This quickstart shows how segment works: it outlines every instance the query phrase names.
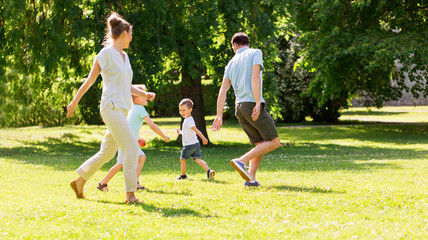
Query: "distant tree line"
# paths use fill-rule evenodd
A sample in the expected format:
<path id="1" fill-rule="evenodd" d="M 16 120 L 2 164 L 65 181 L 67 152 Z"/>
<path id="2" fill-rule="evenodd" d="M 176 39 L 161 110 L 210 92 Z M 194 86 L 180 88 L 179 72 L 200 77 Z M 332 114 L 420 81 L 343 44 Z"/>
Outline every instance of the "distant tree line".
<path id="1" fill-rule="evenodd" d="M 128 50 L 134 73 L 133 83 L 145 83 L 148 89 L 157 93 L 156 101 L 148 106 L 151 116 L 177 116 L 177 104 L 181 98 L 190 97 L 195 101 L 194 116 L 199 129 L 205 130 L 205 115 L 215 113 L 216 96 L 221 82 L 225 65 L 234 54 L 230 45 L 230 39 L 235 32 L 244 31 L 249 35 L 252 47 L 262 49 L 264 56 L 264 96 L 268 103 L 268 108 L 278 122 L 300 122 L 310 115 L 314 121 L 336 121 L 339 116 L 339 110 L 348 107 L 350 98 L 364 96 L 369 105 L 382 106 L 382 102 L 399 98 L 403 89 L 416 95 L 420 93 L 427 95 L 427 86 L 424 81 L 427 69 L 427 7 L 420 1 L 386 1 L 270 0 L 220 0 L 214 1 L 192 0 L 105 1 L 97 0 L 75 1 L 50 0 L 28 1 L 24 3 L 16 1 L 1 1 L 0 10 L 0 82 L 0 126 L 7 127 L 38 125 L 51 126 L 73 123 L 102 124 L 98 109 L 103 81 L 97 81 L 83 98 L 75 115 L 70 119 L 66 119 L 62 108 L 69 102 L 88 73 L 95 54 L 100 51 L 105 29 L 105 19 L 112 10 L 118 12 L 133 25 L 133 40 Z M 233 115 L 234 100 L 231 92 L 227 104 L 227 115 Z M 410 88 L 404 84 L 404 72 L 408 73 L 413 84 Z M 402 64 L 401 70 L 395 66 L 398 60 Z"/>

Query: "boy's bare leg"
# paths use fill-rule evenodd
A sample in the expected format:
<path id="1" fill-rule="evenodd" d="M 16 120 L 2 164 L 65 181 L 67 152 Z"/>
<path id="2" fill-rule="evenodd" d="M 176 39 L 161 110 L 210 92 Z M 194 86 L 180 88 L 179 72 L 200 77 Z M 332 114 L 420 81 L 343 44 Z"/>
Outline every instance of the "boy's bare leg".
<path id="1" fill-rule="evenodd" d="M 140 156 L 139 155 L 139 159 L 137 167 L 137 179 L 139 179 L 141 172 L 144 166 L 146 160 L 146 156 L 144 155 Z"/>
<path id="2" fill-rule="evenodd" d="M 123 168 L 123 164 L 118 163 L 112 167 L 106 175 L 100 182 L 100 184 L 108 184 L 108 183 L 117 173 L 119 171 Z"/>
<path id="3" fill-rule="evenodd" d="M 205 171 L 206 172 L 210 169 L 207 164 L 206 162 L 201 159 L 195 159 L 196 163 L 198 163 Z"/>
<path id="4" fill-rule="evenodd" d="M 145 189 L 145 187 L 144 186 L 140 184 L 139 179 L 140 176 L 145 162 L 146 160 L 146 156 L 144 155 L 140 156 L 139 155 L 139 159 L 137 167 L 137 190 Z"/>
<path id="5" fill-rule="evenodd" d="M 180 158 L 181 168 L 181 175 L 186 175 L 187 166 L 186 161 L 185 159 Z"/>

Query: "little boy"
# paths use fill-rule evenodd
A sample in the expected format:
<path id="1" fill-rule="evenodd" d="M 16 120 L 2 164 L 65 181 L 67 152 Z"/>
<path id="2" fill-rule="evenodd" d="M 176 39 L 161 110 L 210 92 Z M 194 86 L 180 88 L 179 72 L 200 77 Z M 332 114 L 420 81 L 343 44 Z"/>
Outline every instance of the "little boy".
<path id="1" fill-rule="evenodd" d="M 170 138 L 164 134 L 161 130 L 151 119 L 144 106 L 148 104 L 147 98 L 136 96 L 132 96 L 133 100 L 133 105 L 128 115 L 128 121 L 131 128 L 136 138 L 139 142 L 144 139 L 139 138 L 139 132 L 144 120 L 153 131 L 163 138 L 165 142 L 169 142 Z M 111 168 L 104 178 L 104 179 L 99 182 L 97 188 L 102 191 L 108 191 L 108 182 L 115 176 L 117 172 L 123 168 L 123 155 L 120 149 L 118 151 L 117 164 Z M 139 156 L 138 163 L 136 171 L 137 173 L 137 190 L 146 189 L 138 181 L 140 175 L 143 167 L 146 160 L 146 157 L 143 151 L 139 148 Z M 142 90 L 146 91 L 145 84 L 133 85 Z"/>
<path id="2" fill-rule="evenodd" d="M 201 160 L 201 147 L 199 142 L 196 136 L 196 133 L 203 141 L 204 145 L 208 144 L 208 140 L 206 138 L 196 127 L 195 122 L 191 114 L 193 107 L 193 102 L 187 98 L 182 100 L 179 104 L 179 111 L 180 115 L 185 119 L 182 126 L 182 130 L 177 129 L 177 133 L 182 135 L 182 141 L 183 147 L 180 158 L 181 168 L 181 174 L 177 180 L 182 180 L 187 178 L 186 171 L 187 168 L 186 161 L 190 156 L 207 172 L 207 179 L 214 179 L 215 171 L 210 169 L 205 161 Z"/>

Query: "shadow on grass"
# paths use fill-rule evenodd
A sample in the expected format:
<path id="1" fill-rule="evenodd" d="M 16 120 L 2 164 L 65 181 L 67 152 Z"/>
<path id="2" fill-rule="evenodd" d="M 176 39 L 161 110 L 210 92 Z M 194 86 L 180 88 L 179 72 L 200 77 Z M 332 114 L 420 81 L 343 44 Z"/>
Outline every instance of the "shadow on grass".
<path id="1" fill-rule="evenodd" d="M 425 159 L 428 154 L 428 150 L 402 149 L 399 145 L 416 144 L 427 144 L 428 126 L 399 125 L 395 126 L 363 126 L 331 127 L 312 129 L 279 129 L 281 136 L 296 139 L 296 143 L 289 141 L 273 152 L 266 155 L 259 170 L 278 171 L 310 171 L 317 170 L 321 171 L 340 170 L 366 170 L 399 167 L 390 160 Z M 94 141 L 87 142 L 80 140 L 79 136 L 72 133 L 64 133 L 60 138 L 50 137 L 34 142 L 23 140 L 17 140 L 22 146 L 9 148 L 0 146 L 0 156 L 5 159 L 20 162 L 25 164 L 42 165 L 48 166 L 57 170 L 63 170 L 67 171 L 74 170 L 99 150 L 100 142 Z M 147 173 L 170 173 L 179 171 L 179 156 L 181 147 L 174 143 L 165 143 L 159 146 L 157 142 L 156 146 L 144 148 L 144 152 L 149 156 L 143 171 Z M 203 157 L 211 168 L 221 172 L 231 172 L 235 171 L 230 167 L 229 160 L 240 156 L 253 147 L 247 143 L 221 142 L 216 145 L 208 147 L 202 146 Z M 368 142 L 368 145 L 354 146 L 327 143 L 329 140 L 354 139 Z M 200 167 L 189 160 L 188 169 L 200 173 Z M 102 170 L 106 171 L 117 162 L 114 157 L 109 163 L 103 166 Z M 369 145 L 378 142 L 384 143 L 385 147 L 374 147 Z M 226 184 L 216 180 L 218 184 Z M 316 143 L 312 141 L 318 141 L 323 143 Z"/>
<path id="2" fill-rule="evenodd" d="M 105 200 L 85 200 L 88 201 L 92 201 L 101 203 L 106 204 L 122 205 L 127 206 L 135 206 L 136 208 L 140 208 L 149 213 L 157 213 L 163 216 L 164 217 L 173 217 L 190 216 L 202 218 L 210 218 L 213 216 L 204 214 L 188 208 L 176 208 L 158 207 L 152 204 L 141 203 L 139 204 L 130 204 L 123 202 L 116 202 Z M 128 212 L 131 214 L 137 215 L 136 213 Z"/>
<path id="3" fill-rule="evenodd" d="M 228 182 L 219 180 L 215 179 L 216 180 L 205 179 L 201 179 L 203 180 L 199 180 L 201 181 L 209 183 L 220 184 L 231 184 Z"/>
<path id="4" fill-rule="evenodd" d="M 322 171 L 339 170 L 362 170 L 388 168 L 397 168 L 397 166 L 390 161 L 396 159 L 404 160 L 407 159 L 423 159 L 428 155 L 428 151 L 420 151 L 405 149 L 345 146 L 333 144 L 302 143 L 298 145 L 283 146 L 273 152 L 266 155 L 260 166 L 260 170 L 277 171 L 285 170 L 292 171 L 309 171 L 318 170 Z M 44 165 L 51 167 L 57 170 L 75 170 L 99 149 L 96 147 L 79 145 L 78 146 L 59 144 L 49 144 L 51 151 L 44 151 L 33 145 L 29 147 L 9 148 L 0 148 L 0 153 L 3 158 L 18 161 L 25 164 Z M 241 155 L 250 149 L 247 145 L 241 144 L 232 144 L 224 147 L 204 148 L 203 152 L 204 158 L 212 168 L 221 171 L 235 171 L 230 166 L 230 159 Z M 148 149 L 144 151 L 149 158 L 143 170 L 145 173 L 162 172 L 167 173 L 179 171 L 178 149 Z M 188 170 L 192 172 L 200 172 L 200 166 L 190 160 L 188 166 Z M 105 165 L 101 169 L 106 171 L 116 162 L 115 158 Z M 221 184 L 226 183 L 215 179 L 214 183 Z M 388 162 L 379 162 L 375 160 L 388 160 Z M 63 152 L 69 148 L 71 152 Z"/>
<path id="5" fill-rule="evenodd" d="M 164 194 L 173 195 L 190 196 L 191 196 L 193 195 L 187 192 L 169 192 L 161 190 L 156 190 L 146 189 L 145 191 L 148 193 Z"/>
<path id="6" fill-rule="evenodd" d="M 330 189 L 324 189 L 316 187 L 309 188 L 305 187 L 301 187 L 282 185 L 273 186 L 271 187 L 281 191 L 285 191 L 302 192 L 318 193 L 327 194 L 332 194 L 330 193 L 337 194 L 344 194 L 345 192 L 334 191 Z"/>
<path id="7" fill-rule="evenodd" d="M 384 115 L 394 115 L 405 114 L 409 112 L 394 112 L 376 111 L 345 111 L 340 113 L 342 114 L 340 115 L 351 115 L 366 116 L 370 116 L 377 115 L 375 116 Z"/>
<path id="8" fill-rule="evenodd" d="M 329 126 L 313 128 L 309 126 L 306 128 L 278 128 L 279 137 L 284 136 L 289 139 L 295 139 L 295 141 L 322 141 L 344 139 L 352 139 L 362 141 L 381 143 L 408 144 L 408 143 L 419 144 L 425 144 L 428 136 L 428 124 L 373 124 L 369 125 L 359 125 L 337 126 Z M 312 128 L 309 131 L 308 128 Z"/>

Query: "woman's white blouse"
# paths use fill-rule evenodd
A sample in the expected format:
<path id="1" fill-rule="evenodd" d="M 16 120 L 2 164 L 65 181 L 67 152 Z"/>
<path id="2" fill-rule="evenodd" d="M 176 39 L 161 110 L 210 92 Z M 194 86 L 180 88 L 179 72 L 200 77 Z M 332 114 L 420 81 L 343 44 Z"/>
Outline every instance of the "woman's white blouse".
<path id="1" fill-rule="evenodd" d="M 125 109 L 130 110 L 132 106 L 131 88 L 133 73 L 132 69 L 130 64 L 128 55 L 124 52 L 125 58 L 125 62 L 120 53 L 115 49 L 111 45 L 107 47 L 103 48 L 95 58 L 101 68 L 101 73 L 103 81 L 103 88 L 100 106 L 100 111 L 102 111 L 109 103 L 113 103 L 115 106 L 119 106 Z"/>

